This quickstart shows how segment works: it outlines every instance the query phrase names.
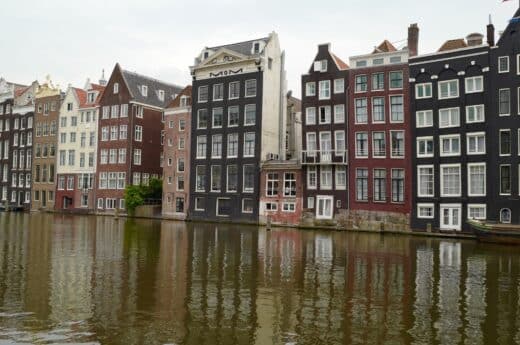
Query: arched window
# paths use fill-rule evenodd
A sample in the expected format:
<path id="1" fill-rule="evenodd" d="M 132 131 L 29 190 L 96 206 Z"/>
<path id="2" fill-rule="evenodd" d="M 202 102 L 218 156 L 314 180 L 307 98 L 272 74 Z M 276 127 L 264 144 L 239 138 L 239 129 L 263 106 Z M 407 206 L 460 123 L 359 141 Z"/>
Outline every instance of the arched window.
<path id="1" fill-rule="evenodd" d="M 503 223 L 511 223 L 511 210 L 507 208 L 503 209 L 501 209 L 500 214 L 500 222 Z"/>

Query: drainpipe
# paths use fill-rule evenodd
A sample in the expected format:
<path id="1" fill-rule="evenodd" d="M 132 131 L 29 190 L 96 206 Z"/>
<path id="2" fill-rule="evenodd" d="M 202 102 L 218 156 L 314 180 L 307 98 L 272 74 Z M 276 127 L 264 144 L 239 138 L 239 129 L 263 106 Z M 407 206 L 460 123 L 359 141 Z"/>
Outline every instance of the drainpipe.
<path id="1" fill-rule="evenodd" d="M 284 146 L 285 148 L 285 137 L 284 122 L 287 119 L 283 116 L 285 112 L 284 111 L 285 102 L 284 99 L 286 96 L 284 90 L 284 80 L 285 54 L 284 50 L 281 55 L 280 76 L 279 75 L 280 80 L 279 84 L 280 86 L 280 90 L 279 115 L 279 157 L 284 157 L 281 159 L 286 160 Z"/>

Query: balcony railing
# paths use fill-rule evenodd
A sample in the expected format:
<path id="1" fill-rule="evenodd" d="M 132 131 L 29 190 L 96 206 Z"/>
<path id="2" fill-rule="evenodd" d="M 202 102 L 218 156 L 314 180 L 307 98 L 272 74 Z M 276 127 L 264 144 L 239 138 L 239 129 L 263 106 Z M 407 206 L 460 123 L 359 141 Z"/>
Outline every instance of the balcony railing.
<path id="1" fill-rule="evenodd" d="M 348 165 L 348 150 L 306 150 L 302 152 L 302 164 L 305 165 Z"/>

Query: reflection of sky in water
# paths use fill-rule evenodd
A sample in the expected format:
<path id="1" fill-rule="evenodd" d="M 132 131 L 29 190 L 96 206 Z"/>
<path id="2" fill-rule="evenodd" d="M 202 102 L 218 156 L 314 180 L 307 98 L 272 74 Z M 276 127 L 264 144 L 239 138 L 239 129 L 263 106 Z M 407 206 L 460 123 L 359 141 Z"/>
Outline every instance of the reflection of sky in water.
<path id="1" fill-rule="evenodd" d="M 74 217 L 43 215 L 0 214 L 0 345 L 16 343 L 151 344 L 356 344 L 369 343 L 408 344 L 450 344 L 459 342 L 469 344 L 508 344 L 520 341 L 520 259 L 517 248 L 489 246 L 478 243 L 358 233 L 281 230 L 266 231 L 255 227 L 191 224 L 168 222 L 115 220 L 109 217 Z"/>

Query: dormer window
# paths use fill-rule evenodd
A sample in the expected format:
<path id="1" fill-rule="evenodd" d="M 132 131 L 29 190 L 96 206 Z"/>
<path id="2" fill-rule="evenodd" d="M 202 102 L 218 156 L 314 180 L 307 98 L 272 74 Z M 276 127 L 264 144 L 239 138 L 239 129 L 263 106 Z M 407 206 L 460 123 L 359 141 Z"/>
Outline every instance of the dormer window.
<path id="1" fill-rule="evenodd" d="M 203 58 L 204 60 L 208 58 L 209 56 L 209 52 L 207 51 L 206 50 L 203 54 Z"/>
<path id="2" fill-rule="evenodd" d="M 318 60 L 320 61 L 315 61 L 314 66 L 314 71 L 317 72 L 327 72 L 327 60 Z"/>
<path id="3" fill-rule="evenodd" d="M 87 99 L 88 103 L 94 103 L 95 99 L 95 92 L 89 92 L 87 95 Z"/>
<path id="4" fill-rule="evenodd" d="M 118 83 L 114 83 L 113 89 L 113 93 L 116 94 L 118 94 L 119 90 L 119 85 Z"/>
<path id="5" fill-rule="evenodd" d="M 141 88 L 141 92 L 144 97 L 147 97 L 148 91 L 148 87 L 146 85 L 142 85 Z"/>
<path id="6" fill-rule="evenodd" d="M 181 96 L 180 102 L 180 106 L 183 107 L 184 107 L 188 106 L 188 102 L 189 98 L 188 96 Z"/>
<path id="7" fill-rule="evenodd" d="M 160 101 L 164 101 L 165 95 L 165 94 L 164 90 L 159 90 L 158 93 L 158 97 Z"/>
<path id="8" fill-rule="evenodd" d="M 254 54 L 258 54 L 260 51 L 260 44 L 259 42 L 255 42 L 253 46 L 253 52 Z"/>

